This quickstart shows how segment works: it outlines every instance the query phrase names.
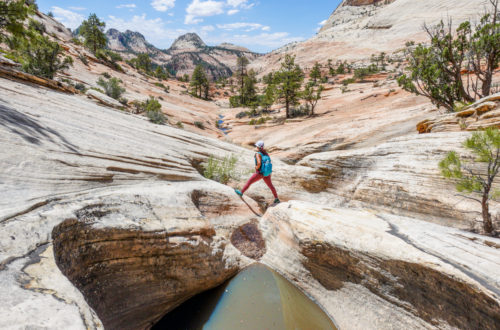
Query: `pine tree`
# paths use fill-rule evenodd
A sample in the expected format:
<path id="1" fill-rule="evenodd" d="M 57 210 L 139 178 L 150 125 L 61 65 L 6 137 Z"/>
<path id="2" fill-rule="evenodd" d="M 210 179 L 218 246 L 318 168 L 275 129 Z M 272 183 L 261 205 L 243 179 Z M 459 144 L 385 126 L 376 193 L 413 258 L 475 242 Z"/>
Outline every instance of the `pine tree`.
<path id="1" fill-rule="evenodd" d="M 106 35 L 104 34 L 105 22 L 100 21 L 96 14 L 90 14 L 88 19 L 84 21 L 79 29 L 79 33 L 84 37 L 85 41 L 85 46 L 91 50 L 95 55 L 98 50 L 106 47 L 107 41 Z"/>
<path id="2" fill-rule="evenodd" d="M 243 82 L 243 86 L 240 92 L 240 101 L 241 105 L 245 105 L 247 106 L 255 102 L 257 90 L 256 92 L 256 84 L 257 82 L 256 75 L 255 71 L 251 70 L 250 70 L 246 76 L 244 78 Z"/>
<path id="3" fill-rule="evenodd" d="M 141 53 L 134 59 L 136 68 L 142 70 L 147 73 L 150 73 L 152 70 L 152 62 L 150 57 L 149 54 L 145 53 Z"/>
<path id="4" fill-rule="evenodd" d="M 191 78 L 190 86 L 192 87 L 192 94 L 197 97 L 201 98 L 203 97 L 208 98 L 209 86 L 209 82 L 206 74 L 202 65 L 200 64 L 196 66 Z"/>
<path id="5" fill-rule="evenodd" d="M 51 41 L 46 37 L 32 31 L 30 34 L 30 38 L 22 40 L 20 48 L 18 49 L 19 59 L 22 64 L 23 71 L 41 77 L 52 79 L 57 72 L 68 68 L 74 63 L 71 57 L 67 56 L 62 59 L 60 58 L 63 53 L 63 48 L 56 42 Z"/>
<path id="6" fill-rule="evenodd" d="M 317 62 L 316 62 L 312 69 L 310 73 L 310 78 L 313 82 L 315 85 L 316 83 L 318 82 L 316 81 L 321 79 L 321 68 L 319 63 Z"/>
<path id="7" fill-rule="evenodd" d="M 281 64 L 280 70 L 275 74 L 276 94 L 277 98 L 283 103 L 285 104 L 286 110 L 286 118 L 290 118 L 290 106 L 297 105 L 300 95 L 300 90 L 304 77 L 303 71 L 299 66 L 295 64 L 295 56 L 286 55 L 284 60 Z"/>
<path id="8" fill-rule="evenodd" d="M 25 0 L 19 0 L 17 1 L 0 1 L 0 42 L 6 38 L 6 32 L 16 37 L 21 37 L 23 33 L 24 29 L 23 22 L 27 19 L 29 12 L 33 9 L 25 5 Z"/>
<path id="9" fill-rule="evenodd" d="M 303 92 L 302 97 L 306 103 L 309 107 L 310 111 L 310 116 L 314 116 L 314 110 L 317 104 L 321 98 L 321 95 L 324 89 L 324 87 L 320 84 L 318 85 L 311 81 L 306 86 Z"/>
<path id="10" fill-rule="evenodd" d="M 271 83 L 267 85 L 265 89 L 264 94 L 261 98 L 261 100 L 260 104 L 264 110 L 268 111 L 273 104 L 274 104 L 275 100 L 275 86 Z"/>
<path id="11" fill-rule="evenodd" d="M 500 131 L 496 128 L 489 128 L 482 132 L 476 132 L 464 142 L 464 147 L 475 155 L 474 161 L 470 161 L 470 157 L 462 157 L 452 150 L 439 164 L 442 174 L 445 178 L 454 180 L 457 191 L 481 196 L 481 199 L 466 196 L 482 205 L 483 228 L 486 233 L 491 234 L 494 228 L 489 210 L 489 201 L 500 197 L 500 192 L 494 181 L 500 170 Z"/>
<path id="12" fill-rule="evenodd" d="M 237 70 L 236 75 L 239 81 L 240 91 L 244 88 L 244 78 L 247 74 L 246 70 L 249 63 L 249 60 L 244 56 L 242 56 L 237 58 Z"/>

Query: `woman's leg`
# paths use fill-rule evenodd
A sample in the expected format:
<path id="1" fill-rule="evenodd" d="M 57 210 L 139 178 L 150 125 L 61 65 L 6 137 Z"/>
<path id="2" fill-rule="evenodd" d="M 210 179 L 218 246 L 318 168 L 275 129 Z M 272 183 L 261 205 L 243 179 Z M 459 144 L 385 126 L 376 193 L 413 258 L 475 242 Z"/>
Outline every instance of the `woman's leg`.
<path id="1" fill-rule="evenodd" d="M 264 177 L 259 173 L 254 173 L 247 182 L 243 189 L 242 188 L 241 193 L 245 193 L 249 188 L 252 184 L 258 181 Z"/>
<path id="2" fill-rule="evenodd" d="M 267 177 L 264 177 L 264 182 L 265 182 L 272 192 L 276 200 L 277 198 L 278 200 L 278 196 L 275 188 L 272 183 L 271 176 L 271 175 Z"/>

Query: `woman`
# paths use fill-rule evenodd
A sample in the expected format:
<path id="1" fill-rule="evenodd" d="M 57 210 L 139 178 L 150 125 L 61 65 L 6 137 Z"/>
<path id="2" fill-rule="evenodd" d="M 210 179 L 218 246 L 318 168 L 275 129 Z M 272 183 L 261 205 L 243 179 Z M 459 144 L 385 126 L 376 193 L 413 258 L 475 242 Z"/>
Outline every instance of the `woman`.
<path id="1" fill-rule="evenodd" d="M 270 158 L 268 154 L 264 148 L 264 141 L 259 141 L 254 145 L 257 149 L 257 153 L 255 155 L 255 166 L 256 172 L 248 181 L 242 190 L 235 189 L 236 194 L 237 194 L 241 197 L 248 189 L 252 184 L 262 179 L 263 179 L 273 194 L 275 198 L 274 203 L 276 204 L 280 203 L 276 190 L 272 183 L 271 178 L 272 166 Z"/>

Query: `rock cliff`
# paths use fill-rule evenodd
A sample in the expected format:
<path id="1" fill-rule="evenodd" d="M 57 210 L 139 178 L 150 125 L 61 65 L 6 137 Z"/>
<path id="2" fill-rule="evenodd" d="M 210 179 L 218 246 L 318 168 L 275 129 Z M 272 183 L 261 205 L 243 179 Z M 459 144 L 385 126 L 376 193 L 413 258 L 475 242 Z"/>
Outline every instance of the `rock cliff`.
<path id="1" fill-rule="evenodd" d="M 199 36 L 195 33 L 189 33 L 180 36 L 175 40 L 170 48 L 166 50 L 159 49 L 147 42 L 144 36 L 137 32 L 128 31 L 120 32 L 114 29 L 109 29 L 106 34 L 108 38 L 108 47 L 113 50 L 121 53 L 127 58 L 131 58 L 140 53 L 148 53 L 156 64 L 164 66 L 179 77 L 185 74 L 191 75 L 196 65 L 203 63 L 206 69 L 213 79 L 230 76 L 236 66 L 236 61 L 239 56 L 246 56 L 249 60 L 253 60 L 261 56 L 245 48 L 229 44 L 222 44 L 218 46 L 207 46 Z"/>

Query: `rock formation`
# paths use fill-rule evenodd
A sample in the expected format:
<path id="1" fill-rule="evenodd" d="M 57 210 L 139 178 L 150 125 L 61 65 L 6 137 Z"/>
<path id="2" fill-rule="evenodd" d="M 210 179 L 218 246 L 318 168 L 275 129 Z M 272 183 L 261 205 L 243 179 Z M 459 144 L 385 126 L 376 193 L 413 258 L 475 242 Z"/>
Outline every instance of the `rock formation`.
<path id="1" fill-rule="evenodd" d="M 312 67 L 316 61 L 325 64 L 327 60 L 368 61 L 371 55 L 386 52 L 387 54 L 398 53 L 407 41 L 423 42 L 427 39 L 422 27 L 424 23 L 431 26 L 449 17 L 453 19 L 453 23 L 457 25 L 465 20 L 476 20 L 484 14 L 484 9 L 490 3 L 486 0 L 459 1 L 451 0 L 436 1 L 430 0 L 422 0 L 418 1 L 408 0 L 381 1 L 367 0 L 344 0 L 326 21 L 317 35 L 306 41 L 287 45 L 264 56 L 253 63 L 252 67 L 264 73 L 278 69 L 280 60 L 284 53 L 295 55 L 299 64 L 304 67 Z"/>
<path id="2" fill-rule="evenodd" d="M 500 325 L 500 239 L 470 233 L 481 226 L 478 205 L 452 193 L 454 186 L 442 178 L 436 164 L 450 149 L 457 149 L 470 133 L 462 130 L 497 124 L 498 96 L 486 98 L 456 114 L 440 116 L 428 101 L 397 89 L 394 78 L 384 73 L 341 90 L 337 80 L 328 85 L 314 117 L 251 126 L 235 115 L 243 109 L 224 109 L 186 95 L 186 88 L 180 82 L 162 82 L 143 75 L 123 63 L 123 72 L 113 71 L 80 46 L 69 42 L 71 34 L 51 18 L 38 14 L 76 62 L 72 68 L 49 81 L 20 73 L 11 62 L 0 59 L 0 292 L 7 292 L 0 306 L 0 327 L 75 329 L 134 329 L 151 327 L 157 320 L 190 297 L 220 284 L 251 263 L 259 261 L 275 269 L 316 300 L 342 328 L 361 329 L 407 328 L 412 329 L 498 329 Z M 367 1 L 348 0 L 342 4 L 317 38 L 296 48 L 318 46 L 333 32 L 346 42 L 351 32 L 363 34 L 352 49 L 366 45 L 366 54 L 374 50 L 366 38 L 379 38 L 383 26 L 394 32 L 386 47 L 394 47 L 415 31 L 422 18 L 408 19 L 409 13 L 421 13 L 423 4 L 438 11 L 451 6 L 451 2 Z M 247 147 L 260 138 L 265 139 L 273 156 L 273 180 L 284 203 L 270 207 L 271 195 L 264 183 L 255 184 L 242 200 L 236 196 L 232 188 L 204 178 L 201 174 L 208 158 L 237 155 L 236 174 L 230 185 L 241 187 L 253 165 L 253 152 L 230 141 Z M 128 100 L 143 100 L 153 95 L 160 101 L 170 125 L 155 125 L 142 117 L 109 107 L 119 105 L 93 90 L 84 96 L 68 85 L 78 83 L 92 88 L 103 73 L 122 79 Z M 183 60 L 198 57 L 201 49 L 231 61 L 246 50 L 230 45 L 207 47 L 195 34 L 178 39 L 169 55 Z M 114 30 L 113 46 L 139 50 L 150 47 L 142 36 L 130 32 L 129 48 Z M 453 14 L 464 9 L 469 16 L 481 2 L 454 2 Z M 225 136 L 213 126 L 220 112 L 233 131 Z M 331 43 L 310 60 L 324 59 Z M 491 210 L 497 220 L 500 206 L 492 202 Z M 194 120 L 206 123 L 206 129 L 193 128 Z M 434 11 L 425 18 L 438 19 Z M 189 60 L 185 69 L 196 62 Z M 271 115 L 280 116 L 278 108 Z"/>
<path id="3" fill-rule="evenodd" d="M 500 121 L 499 117 L 500 113 L 500 93 L 497 93 L 484 98 L 474 103 L 455 113 L 440 115 L 431 119 L 427 119 L 417 124 L 417 130 L 421 133 L 452 131 L 458 131 L 462 130 L 473 131 L 490 127 L 496 127 L 500 126 Z"/>
<path id="4" fill-rule="evenodd" d="M 500 252 L 496 246 L 499 241 L 412 219 L 373 212 L 329 207 L 294 201 L 269 210 L 261 222 L 269 252 L 263 257 L 263 262 L 291 279 L 320 303 L 335 320 L 341 329 L 387 329 L 392 327 L 415 329 L 430 328 L 495 329 L 500 326 L 500 269 L 497 262 Z"/>
<path id="5" fill-rule="evenodd" d="M 148 53 L 156 64 L 164 66 L 179 77 L 185 74 L 191 75 L 197 64 L 203 63 L 212 78 L 227 77 L 231 75 L 236 66 L 236 61 L 239 56 L 246 56 L 249 60 L 253 60 L 260 56 L 260 55 L 242 47 L 224 43 L 218 46 L 207 46 L 197 34 L 193 33 L 188 33 L 177 38 L 169 49 L 165 50 L 161 50 L 146 41 L 145 37 L 139 33 L 130 31 L 120 32 L 114 29 L 109 29 L 106 34 L 108 38 L 108 47 L 113 50 L 121 53 L 127 58 L 131 58 L 140 53 Z"/>

